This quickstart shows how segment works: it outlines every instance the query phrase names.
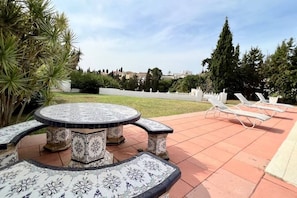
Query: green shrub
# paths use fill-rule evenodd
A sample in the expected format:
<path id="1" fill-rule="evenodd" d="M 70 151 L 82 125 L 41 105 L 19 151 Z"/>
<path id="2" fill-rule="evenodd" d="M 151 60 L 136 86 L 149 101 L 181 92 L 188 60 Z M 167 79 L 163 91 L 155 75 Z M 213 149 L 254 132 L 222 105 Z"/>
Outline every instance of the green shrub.
<path id="1" fill-rule="evenodd" d="M 91 72 L 84 73 L 80 71 L 73 71 L 71 75 L 71 88 L 76 88 L 80 89 L 80 92 L 85 93 L 93 93 L 98 94 L 99 92 L 99 87 L 103 87 L 118 88 L 120 87 L 119 83 L 116 80 L 109 76 L 106 76 L 95 73 L 91 73 Z"/>

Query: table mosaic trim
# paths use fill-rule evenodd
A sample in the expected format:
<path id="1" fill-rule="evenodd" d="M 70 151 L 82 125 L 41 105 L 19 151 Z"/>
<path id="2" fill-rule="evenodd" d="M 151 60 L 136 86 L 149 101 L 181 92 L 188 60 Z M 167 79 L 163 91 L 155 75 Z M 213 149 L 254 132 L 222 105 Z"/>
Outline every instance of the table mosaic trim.
<path id="1" fill-rule="evenodd" d="M 104 103 L 66 103 L 64 104 L 53 105 L 38 109 L 35 113 L 35 119 L 43 123 L 45 123 L 51 126 L 59 127 L 72 128 L 91 128 L 89 129 L 98 128 L 104 128 L 115 127 L 121 125 L 128 124 L 137 121 L 140 117 L 140 113 L 134 109 L 126 106 Z"/>
<path id="2" fill-rule="evenodd" d="M 123 161 L 119 163 L 96 168 L 76 169 L 69 169 L 62 167 L 43 166 L 38 163 L 30 161 L 22 161 L 10 166 L 0 169 L 0 194 L 4 197 L 93 197 L 157 197 L 162 195 L 169 190 L 176 181 L 180 178 L 181 174 L 180 169 L 176 166 L 152 155 L 152 154 L 144 152 L 128 160 Z"/>

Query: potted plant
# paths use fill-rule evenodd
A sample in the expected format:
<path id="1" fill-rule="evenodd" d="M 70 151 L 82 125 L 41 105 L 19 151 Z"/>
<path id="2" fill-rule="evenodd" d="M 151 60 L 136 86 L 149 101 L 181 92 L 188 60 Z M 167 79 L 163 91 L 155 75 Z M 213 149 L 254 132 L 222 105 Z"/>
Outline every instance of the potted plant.
<path id="1" fill-rule="evenodd" d="M 277 104 L 278 98 L 281 98 L 281 96 L 276 92 L 275 92 L 269 95 L 269 103 L 275 104 L 276 102 Z"/>

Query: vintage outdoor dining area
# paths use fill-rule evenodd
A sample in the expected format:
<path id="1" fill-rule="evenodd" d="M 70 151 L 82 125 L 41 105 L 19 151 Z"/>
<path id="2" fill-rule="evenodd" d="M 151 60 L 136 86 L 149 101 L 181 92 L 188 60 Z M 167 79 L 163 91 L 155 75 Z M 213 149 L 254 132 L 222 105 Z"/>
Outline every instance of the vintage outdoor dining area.
<path id="1" fill-rule="evenodd" d="M 168 134 L 166 142 L 167 150 L 170 157 L 169 163 L 179 168 L 181 172 L 180 178 L 173 186 L 174 180 L 171 180 L 172 187 L 167 183 L 170 188 L 169 193 L 170 197 L 260 197 L 297 197 L 297 182 L 289 179 L 288 174 L 293 178 L 297 178 L 297 174 L 295 170 L 296 158 L 296 147 L 286 152 L 290 154 L 284 155 L 279 154 L 279 148 L 286 148 L 285 142 L 292 142 L 286 138 L 297 128 L 294 126 L 297 119 L 297 110 L 294 108 L 285 112 L 280 113 L 268 120 L 252 128 L 246 128 L 241 125 L 239 121 L 234 118 L 221 116 L 219 117 L 205 117 L 205 112 L 200 112 L 169 116 L 149 118 L 171 127 L 175 132 Z M 18 145 L 18 149 L 19 159 L 32 159 L 45 165 L 60 167 L 67 167 L 72 160 L 72 151 L 71 147 L 65 150 L 53 152 L 43 147 L 48 144 L 46 134 L 24 136 Z M 123 136 L 126 140 L 120 144 L 107 145 L 106 150 L 113 155 L 113 162 L 120 162 L 138 156 L 140 150 L 146 150 L 148 143 L 148 133 L 144 132 L 144 129 L 133 124 L 123 123 Z M 271 171 L 271 167 L 281 167 L 280 170 Z M 283 156 L 281 165 L 277 156 Z M 168 164 L 162 162 L 162 166 L 167 166 Z M 141 159 L 147 159 L 145 154 Z M 265 169 L 269 166 L 270 168 L 269 172 Z M 79 115 L 72 112 L 74 117 Z M 178 172 L 171 172 L 177 176 Z"/>
<path id="2" fill-rule="evenodd" d="M 66 103 L 44 107 L 37 110 L 34 115 L 35 120 L 28 121 L 2 128 L 0 134 L 4 138 L 0 142 L 1 147 L 0 158 L 0 177 L 2 181 L 0 185 L 0 193 L 7 197 L 46 197 L 50 196 L 61 197 L 167 197 L 169 189 L 175 184 L 180 177 L 181 173 L 179 168 L 173 164 L 156 156 L 158 155 L 167 156 L 166 145 L 166 138 L 168 133 L 173 133 L 172 129 L 156 121 L 143 118 L 140 119 L 141 114 L 136 110 L 127 106 L 104 103 Z M 63 166 L 49 166 L 45 163 L 32 161 L 19 161 L 17 145 L 23 137 L 34 131 L 46 127 L 46 143 L 42 148 L 53 153 L 70 149 L 72 159 Z M 112 152 L 106 151 L 106 144 L 120 145 L 125 141 L 123 134 L 123 125 L 134 124 L 144 129 L 148 134 L 148 141 L 147 152 L 142 152 L 128 159 L 115 163 Z M 152 147 L 156 147 L 162 153 L 156 152 Z M 84 183 L 88 183 L 86 188 Z"/>

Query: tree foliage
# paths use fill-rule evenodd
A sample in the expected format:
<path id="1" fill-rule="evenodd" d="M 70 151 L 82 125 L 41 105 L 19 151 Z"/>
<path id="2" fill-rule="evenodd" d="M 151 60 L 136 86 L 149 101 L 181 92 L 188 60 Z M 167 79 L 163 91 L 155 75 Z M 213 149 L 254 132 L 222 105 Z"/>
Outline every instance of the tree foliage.
<path id="1" fill-rule="evenodd" d="M 264 56 L 259 48 L 251 48 L 251 50 L 250 51 L 245 53 L 242 58 L 239 70 L 240 75 L 239 76 L 240 81 L 241 91 L 244 96 L 249 99 L 255 99 L 255 92 L 258 92 L 264 89 L 262 83 L 263 77 L 261 74 L 261 70 L 263 67 L 263 62 Z"/>
<path id="2" fill-rule="evenodd" d="M 152 75 L 150 71 L 151 71 L 151 69 L 147 69 L 149 70 L 147 71 L 143 86 L 144 86 L 144 91 L 149 92 L 152 86 Z"/>
<path id="3" fill-rule="evenodd" d="M 120 88 L 120 86 L 119 82 L 110 76 L 106 75 L 102 75 L 96 72 L 84 72 L 77 70 L 79 71 L 73 71 L 71 74 L 71 87 L 74 88 L 80 89 L 80 92 L 85 93 L 93 93 L 97 94 L 99 93 L 99 89 L 100 87 L 111 88 Z"/>
<path id="4" fill-rule="evenodd" d="M 30 101 L 33 95 L 40 91 L 45 97 L 45 104 L 49 104 L 52 97 L 50 90 L 51 86 L 58 86 L 60 80 L 64 80 L 68 75 L 70 70 L 76 66 L 79 59 L 80 52 L 76 50 L 72 44 L 73 43 L 74 35 L 68 27 L 67 19 L 64 14 L 60 14 L 54 11 L 48 0 L 2 0 L 0 3 L 0 111 L 0 126 L 6 126 L 12 122 L 11 118 L 16 109 L 18 109 L 18 121 L 25 107 Z"/>
<path id="5" fill-rule="evenodd" d="M 213 88 L 214 92 L 220 92 L 227 88 L 230 93 L 234 92 L 236 90 L 237 82 L 236 84 L 237 78 L 236 80 L 237 74 L 237 67 L 239 52 L 239 45 L 235 50 L 232 43 L 232 34 L 230 30 L 227 17 L 225 23 L 219 37 L 216 48 L 211 55 L 211 58 L 208 58 L 202 61 L 202 65 L 208 65 L 208 69 L 210 76 L 211 81 L 212 79 Z"/>
<path id="6" fill-rule="evenodd" d="M 193 88 L 197 88 L 199 87 L 202 91 L 207 92 L 211 92 L 212 86 L 211 81 L 209 77 L 209 73 L 200 73 L 202 74 L 194 75 L 189 75 L 184 78 L 179 79 L 173 83 L 169 90 L 172 92 L 182 92 L 187 93 L 191 92 L 192 87 Z"/>
<path id="7" fill-rule="evenodd" d="M 144 83 L 144 90 L 146 91 L 150 91 L 152 89 L 153 93 L 154 92 L 158 91 L 159 83 L 161 79 L 162 75 L 162 70 L 160 70 L 160 69 L 156 67 L 152 69 L 148 69 Z"/>
<path id="8" fill-rule="evenodd" d="M 285 101 L 292 103 L 296 102 L 297 88 L 297 48 L 294 42 L 293 37 L 287 41 L 283 41 L 277 48 L 274 54 L 268 57 L 265 62 L 265 66 L 262 72 L 265 78 L 266 85 L 266 89 L 270 93 L 276 93 L 282 96 Z"/>

